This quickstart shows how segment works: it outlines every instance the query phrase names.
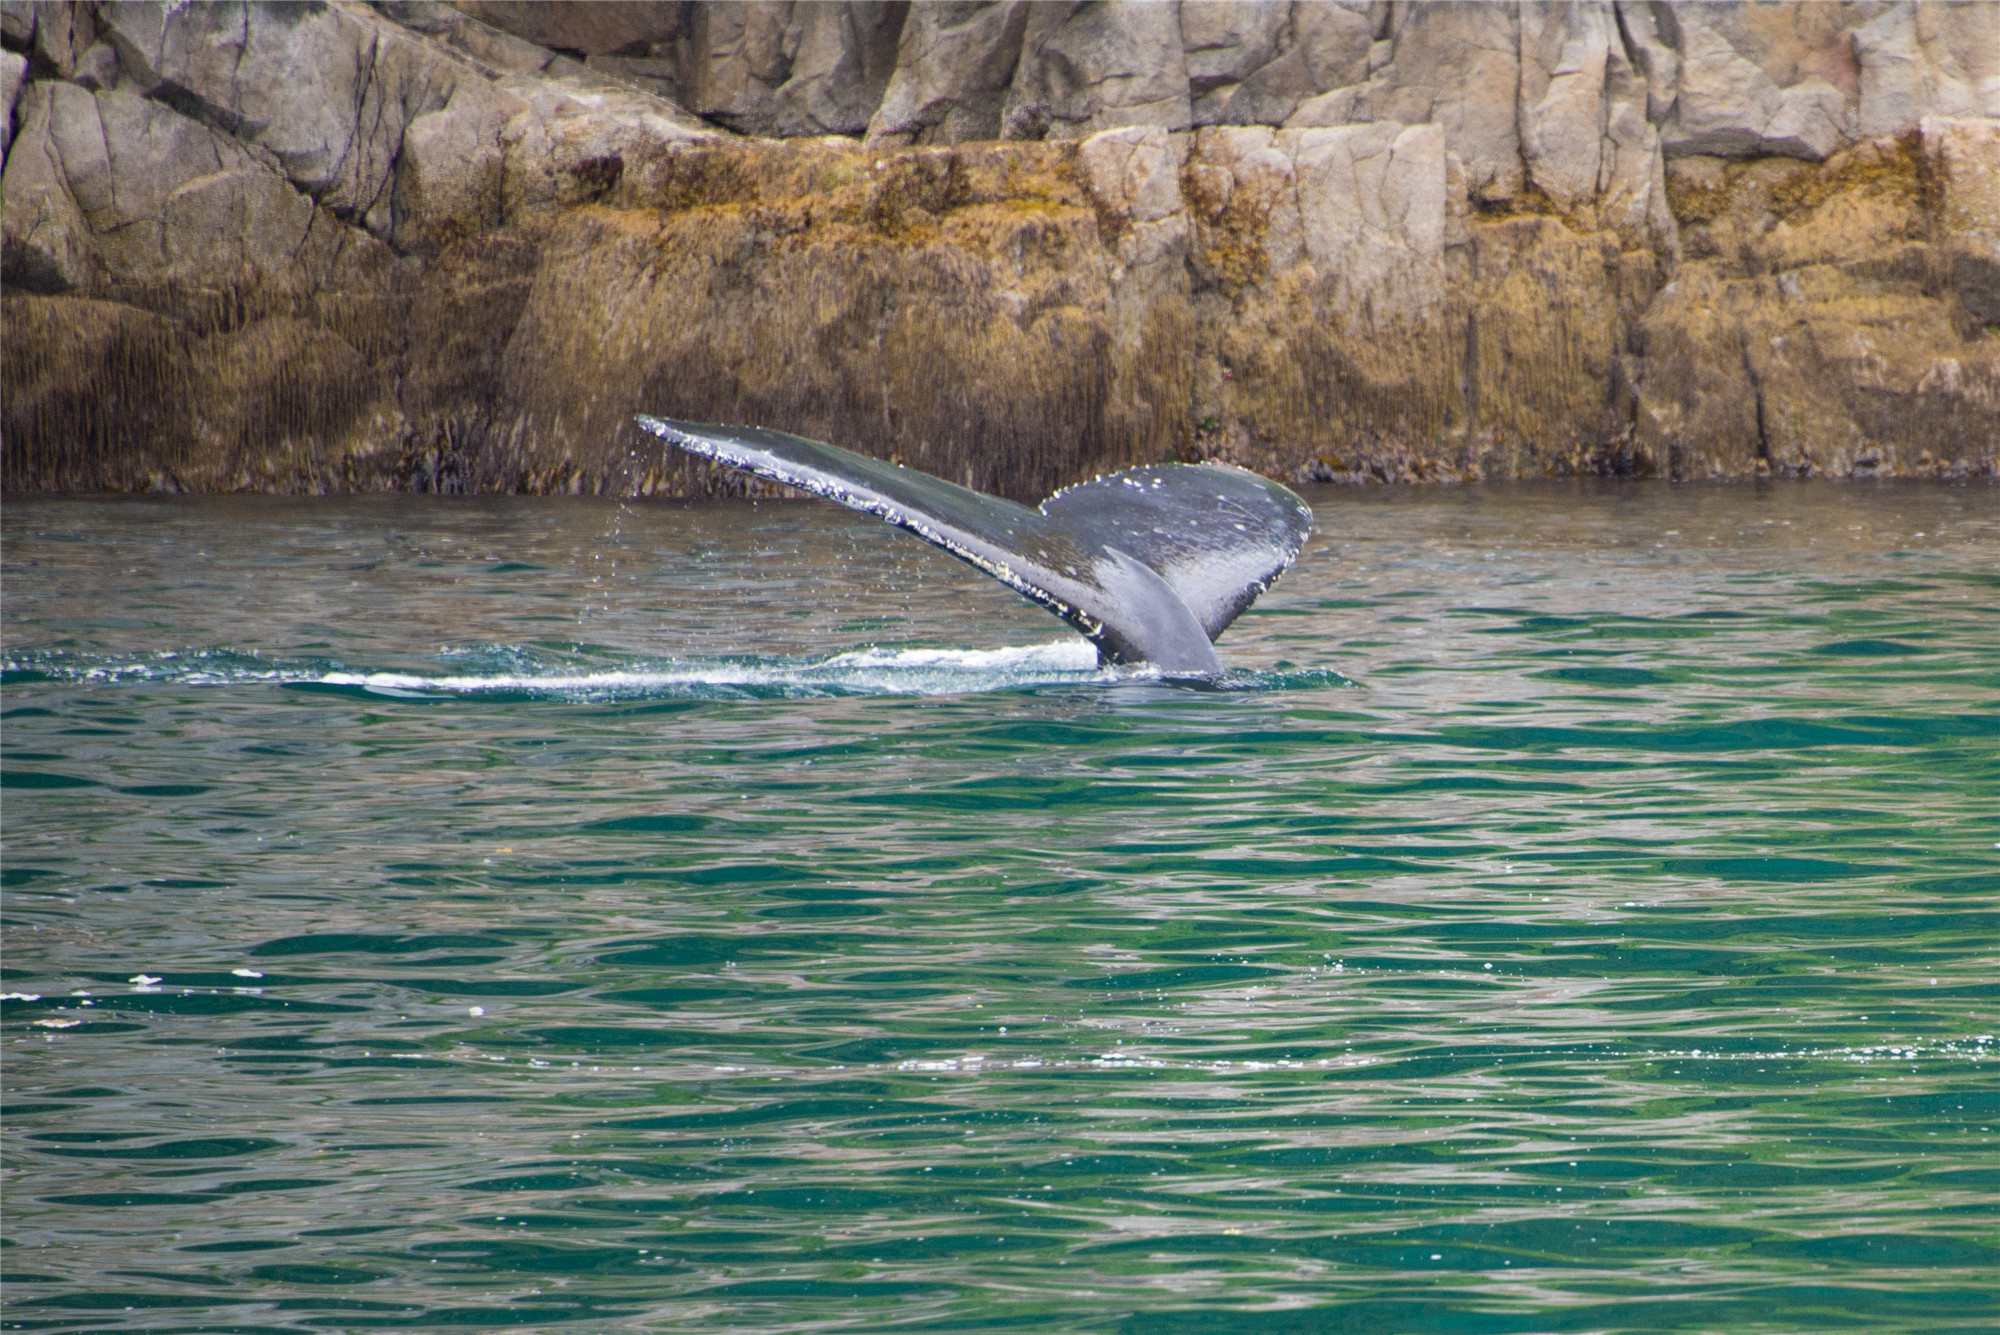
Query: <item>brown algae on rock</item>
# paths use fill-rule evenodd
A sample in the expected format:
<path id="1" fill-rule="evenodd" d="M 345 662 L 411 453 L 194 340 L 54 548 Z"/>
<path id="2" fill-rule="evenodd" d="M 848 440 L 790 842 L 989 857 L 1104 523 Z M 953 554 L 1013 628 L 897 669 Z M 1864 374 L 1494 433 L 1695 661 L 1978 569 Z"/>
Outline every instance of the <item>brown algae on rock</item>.
<path id="1" fill-rule="evenodd" d="M 1976 91 L 2000 76 L 2000 9 L 1888 10 L 1866 23 L 1794 5 L 1571 12 L 1510 5 L 1134 12 L 953 24 L 928 6 L 569 12 L 524 5 L 347 4 L 277 7 L 58 4 L 8 10 L 4 69 L 13 130 L 4 183 L 4 484 L 12 489 L 447 490 L 702 495 L 744 484 L 663 454 L 629 425 L 634 411 L 782 426 L 1024 499 L 1093 473 L 1157 460 L 1219 458 L 1287 479 L 1418 481 L 1576 474 L 1992 474 L 2000 441 L 2000 127 Z M 298 61 L 347 74 L 304 83 L 282 77 Z M 1119 73 L 1145 50 L 1145 78 Z"/>

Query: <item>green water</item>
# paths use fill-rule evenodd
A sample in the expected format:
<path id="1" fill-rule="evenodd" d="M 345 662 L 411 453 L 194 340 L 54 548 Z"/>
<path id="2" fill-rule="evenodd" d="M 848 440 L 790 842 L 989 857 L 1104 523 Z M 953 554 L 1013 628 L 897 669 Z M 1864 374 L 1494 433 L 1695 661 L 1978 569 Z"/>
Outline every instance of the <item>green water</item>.
<path id="1" fill-rule="evenodd" d="M 643 507 L 539 500 L 10 500 L 4 517 L 5 1329 L 322 1331 L 391 1328 L 1381 1332 L 1991 1330 L 2000 1320 L 2000 505 L 1991 486 L 1660 486 L 1317 491 L 1318 533 L 1297 568 L 1223 639 L 1231 680 L 1203 690 L 1105 674 L 1057 622 L 924 546 L 827 505 Z"/>

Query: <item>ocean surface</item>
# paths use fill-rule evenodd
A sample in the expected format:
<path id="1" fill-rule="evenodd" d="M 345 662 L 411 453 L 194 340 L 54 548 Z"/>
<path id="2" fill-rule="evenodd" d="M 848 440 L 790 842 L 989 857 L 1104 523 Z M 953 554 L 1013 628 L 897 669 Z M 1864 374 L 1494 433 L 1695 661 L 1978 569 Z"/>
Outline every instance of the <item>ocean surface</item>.
<path id="1" fill-rule="evenodd" d="M 4 512 L 4 991 L 0 1009 L 5 1330 L 278 1332 L 453 1327 L 544 1330 L 1309 1332 L 1988 1331 L 2000 1326 L 2000 498 L 1993 485 L 1849 483 L 1314 489 L 1318 529 L 1299 565 L 1222 639 L 1230 678 L 1200 687 L 1107 670 L 1056 620 L 906 535 L 816 501 L 686 507 L 536 499 L 10 498 Z"/>

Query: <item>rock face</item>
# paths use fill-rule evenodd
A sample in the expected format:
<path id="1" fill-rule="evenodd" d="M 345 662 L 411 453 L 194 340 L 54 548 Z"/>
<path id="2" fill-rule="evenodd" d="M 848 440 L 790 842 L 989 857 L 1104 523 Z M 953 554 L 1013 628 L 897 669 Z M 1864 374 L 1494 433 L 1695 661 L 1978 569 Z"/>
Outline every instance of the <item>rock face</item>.
<path id="1" fill-rule="evenodd" d="M 1291 479 L 1420 480 L 1572 473 L 1992 475 L 2000 460 L 2000 4 L 1390 4 L 1343 0 L 764 2 L 5 3 L 1 5 L 4 483 L 11 488 L 512 489 L 690 494 L 741 483 L 662 456 L 628 421 L 635 410 L 797 429 L 1026 498 L 1100 469 L 1163 458 L 1224 458 Z"/>

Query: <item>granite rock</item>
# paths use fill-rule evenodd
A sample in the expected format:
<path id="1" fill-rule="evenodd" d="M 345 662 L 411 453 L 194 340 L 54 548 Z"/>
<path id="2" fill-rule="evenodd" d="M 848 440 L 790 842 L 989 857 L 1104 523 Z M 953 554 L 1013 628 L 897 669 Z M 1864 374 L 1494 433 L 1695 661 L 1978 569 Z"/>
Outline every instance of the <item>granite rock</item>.
<path id="1" fill-rule="evenodd" d="M 789 77 L 791 62 L 790 42 L 796 5 L 785 3 L 761 3 L 757 0 L 723 0 L 698 7 L 693 14 L 689 54 L 682 83 L 683 99 L 691 110 L 732 130 L 745 133 L 770 133 L 775 129 L 774 100 L 777 88 Z"/>
<path id="2" fill-rule="evenodd" d="M 801 4 L 794 9 L 793 29 L 787 38 L 793 52 L 787 78 L 775 91 L 774 131 L 782 136 L 862 135 L 882 101 L 895 64 L 908 5 L 897 0 L 871 0 L 847 5 Z"/>
<path id="3" fill-rule="evenodd" d="M 2000 116 L 2000 8 L 1985 4 L 1895 5 L 1851 32 L 1850 43 L 1860 72 L 1856 132 L 1867 137 L 1915 132 L 1924 116 Z"/>
<path id="4" fill-rule="evenodd" d="M 1164 457 L 1219 458 L 1292 478 L 1414 480 L 1577 473 L 1959 473 L 2000 470 L 2000 6 L 1885 3 L 1378 3 L 696 2 L 651 5 L 26 3 L 4 0 L 0 87 L 13 109 L 0 192 L 6 485 L 591 490 L 692 494 L 741 483 L 634 451 L 631 411 L 768 420 L 1026 497 L 1094 470 Z M 158 410 L 112 422 L 102 404 L 138 400 Z"/>
<path id="5" fill-rule="evenodd" d="M 86 290 L 97 276 L 111 285 L 202 284 L 223 275 L 256 276 L 306 286 L 322 275 L 340 241 L 335 227 L 318 227 L 315 205 L 241 144 L 130 90 L 93 93 L 73 84 L 35 83 L 24 97 L 22 141 L 5 177 L 6 230 L 12 281 L 38 291 Z"/>
<path id="6" fill-rule="evenodd" d="M 1921 138 L 1930 156 L 1930 168 L 1939 191 L 1944 250 L 1953 288 L 1967 313 L 1981 324 L 2000 327 L 2000 120 L 1980 118 L 1926 118 L 1921 124 Z"/>
<path id="7" fill-rule="evenodd" d="M 635 39 L 615 49 L 588 24 L 580 35 L 589 39 L 588 67 L 674 100 L 716 124 L 740 133 L 794 137 L 862 133 L 882 101 L 894 64 L 907 7 L 906 0 L 857 0 L 843 4 L 789 3 L 784 0 L 719 0 L 715 3 L 677 7 L 673 24 L 660 23 L 648 42 Z M 541 32 L 555 24 L 521 24 L 523 31 Z"/>
<path id="8" fill-rule="evenodd" d="M 442 0 L 375 0 L 374 9 L 406 30 L 436 42 L 469 59 L 489 75 L 555 73 L 574 61 L 531 41 L 495 27 Z M 613 8 L 624 0 L 607 0 L 606 5 L 591 8 Z M 561 3 L 550 3 L 546 8 L 563 9 Z M 527 6 L 538 11 L 543 6 Z"/>
<path id="9" fill-rule="evenodd" d="M 1181 184 L 1191 145 L 1188 134 L 1172 134 L 1158 127 L 1128 127 L 1094 134 L 1079 145 L 1079 159 L 1085 181 L 1100 214 L 1113 231 L 1115 252 L 1121 267 L 1117 280 L 1135 274 L 1146 288 L 1185 287 L 1184 269 L 1189 237 L 1189 221 Z"/>
<path id="10" fill-rule="evenodd" d="M 1406 125 L 1433 123 L 1442 127 L 1447 147 L 1462 163 L 1472 198 L 1490 203 L 1513 199 L 1526 183 L 1517 109 L 1521 94 L 1521 13 L 1516 7 L 1446 1 L 1436 4 L 1396 8 L 1380 59 L 1370 50 L 1367 79 L 1305 100 L 1285 122 L 1290 129 L 1384 120 Z M 1553 135 L 1553 127 L 1544 126 L 1543 135 Z"/>
<path id="11" fill-rule="evenodd" d="M 161 4 L 137 3 L 100 6 L 99 17 L 136 92 L 214 127 L 281 170 L 291 183 L 343 221 L 352 219 L 380 238 L 390 235 L 395 164 L 410 121 L 446 107 L 459 80 L 479 77 L 369 12 L 335 5 Z"/>
<path id="12" fill-rule="evenodd" d="M 57 294 L 88 290 L 95 261 L 88 223 L 71 192 L 55 129 L 58 115 L 96 114 L 89 91 L 56 82 L 35 82 L 22 89 L 15 110 L 17 125 L 0 188 L 0 287 L 6 291 Z"/>
<path id="13" fill-rule="evenodd" d="M 33 45 L 36 22 L 36 0 L 0 0 L 0 40 L 4 40 L 10 48 L 30 49 Z"/>
<path id="14" fill-rule="evenodd" d="M 27 22 L 31 32 L 32 48 L 38 58 L 63 79 L 73 79 L 79 61 L 98 40 L 99 28 L 96 6 L 74 0 L 36 0 L 29 8 L 31 12 Z"/>
<path id="15" fill-rule="evenodd" d="M 1000 138 L 1003 106 L 1020 60 L 1023 39 L 1032 10 L 1028 0 L 939 0 L 914 6 L 903 27 L 894 71 L 866 131 L 869 142 L 885 146 L 963 142 Z"/>
<path id="16" fill-rule="evenodd" d="M 432 252 L 457 237 L 482 233 L 501 223 L 505 161 L 501 135 L 511 119 L 527 113 L 527 103 L 474 79 L 458 86 L 444 106 L 411 119 L 404 130 L 396 164 L 392 199 L 393 237 L 401 250 Z"/>
<path id="17" fill-rule="evenodd" d="M 1289 41 L 1293 4 L 1288 0 L 1184 0 L 1179 11 L 1180 31 L 1190 95 L 1192 123 L 1198 126 L 1223 123 L 1231 98 L 1251 74 L 1269 64 Z"/>
<path id="18" fill-rule="evenodd" d="M 1688 255 L 1638 320 L 1636 443 L 1677 476 L 1725 476 L 1767 472 L 1848 474 L 1990 467 L 2000 432 L 2000 336 L 1981 325 L 1977 307 L 1990 279 L 1991 229 L 1978 192 L 1992 187 L 1990 123 L 1926 122 L 1926 142 L 1886 138 L 1863 142 L 1818 164 L 1773 158 L 1750 161 L 1681 159 L 1668 185 L 1679 195 Z M 1937 288 L 1941 269 L 1959 279 L 1956 302 Z M 1969 209 L 1949 207 L 1955 188 Z"/>
<path id="19" fill-rule="evenodd" d="M 1792 45 L 1769 40 L 1768 16 L 1752 5 L 1687 5 L 1673 11 L 1680 41 L 1678 95 L 1662 134 L 1663 149 L 1670 154 L 1705 154 L 1740 157 L 1779 155 L 1819 160 L 1854 137 L 1855 117 L 1849 95 L 1834 79 L 1853 89 L 1856 77 L 1845 51 L 1845 33 L 1827 12 L 1802 7 L 1798 16 L 1826 20 L 1806 25 L 1807 40 L 1797 40 L 1797 28 L 1784 34 Z"/>
<path id="20" fill-rule="evenodd" d="M 1296 0 L 1278 34 L 1277 51 L 1272 58 L 1246 73 L 1238 84 L 1217 89 L 1206 98 L 1214 124 L 1283 124 L 1304 101 L 1332 89 L 1354 85 L 1366 76 L 1380 23 L 1376 12 L 1384 7 L 1344 0 Z"/>
<path id="21" fill-rule="evenodd" d="M 648 57 L 671 52 L 676 43 L 688 35 L 697 6 L 660 0 L 454 0 L 453 7 L 483 24 L 518 37 L 545 49 L 584 58 L 593 56 Z"/>
<path id="22" fill-rule="evenodd" d="M 1003 138 L 1081 138 L 1100 130 L 1127 125 L 1155 125 L 1170 129 L 1187 128 L 1191 114 L 1188 77 L 1178 8 L 1161 4 L 1037 5 L 1032 6 L 1023 32 L 1022 49 L 1002 112 Z"/>
<path id="23" fill-rule="evenodd" d="M 1390 121 L 1365 125 L 1278 132 L 1273 144 L 1292 158 L 1303 259 L 1331 283 L 1331 303 L 1348 321 L 1372 330 L 1421 315 L 1442 301 L 1445 277 L 1443 255 L 1446 180 L 1443 133 L 1436 125 L 1403 126 Z"/>
<path id="24" fill-rule="evenodd" d="M 12 142 L 14 126 L 14 112 L 28 67 L 27 57 L 12 51 L 0 51 L 0 170 L 4 170 L 5 156 Z"/>
<path id="25" fill-rule="evenodd" d="M 537 215 L 550 209 L 596 202 L 614 191 L 627 176 L 679 144 L 703 142 L 721 137 L 712 129 L 698 128 L 669 103 L 630 87 L 511 76 L 497 81 L 495 90 L 521 108 L 498 130 L 502 162 L 501 214 L 510 224 L 534 228 Z"/>

